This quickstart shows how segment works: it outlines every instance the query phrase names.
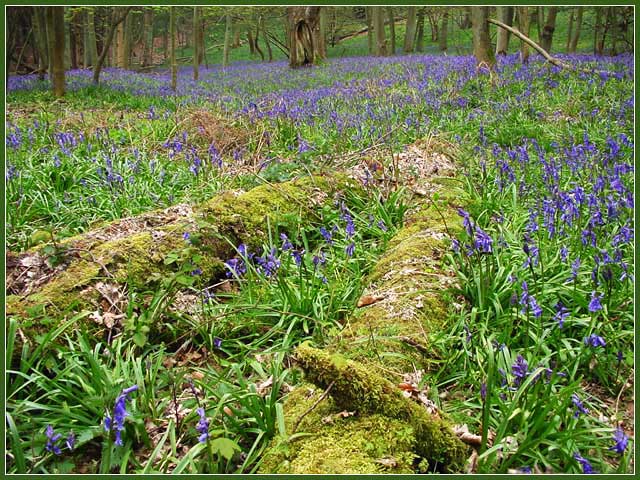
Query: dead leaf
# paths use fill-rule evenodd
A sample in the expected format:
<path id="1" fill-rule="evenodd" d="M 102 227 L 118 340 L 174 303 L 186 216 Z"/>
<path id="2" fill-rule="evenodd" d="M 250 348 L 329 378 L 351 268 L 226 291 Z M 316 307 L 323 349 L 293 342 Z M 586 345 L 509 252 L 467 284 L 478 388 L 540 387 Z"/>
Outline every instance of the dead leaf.
<path id="1" fill-rule="evenodd" d="M 398 463 L 396 459 L 390 456 L 386 456 L 379 459 L 376 459 L 375 462 L 380 464 L 388 468 L 393 468 L 397 467 Z"/>
<path id="2" fill-rule="evenodd" d="M 467 473 L 472 474 L 477 472 L 478 457 L 479 457 L 477 450 L 473 449 L 472 448 L 472 452 L 466 463 L 465 469 L 465 473 Z"/>
<path id="3" fill-rule="evenodd" d="M 335 419 L 346 418 L 350 417 L 355 415 L 356 411 L 352 411 L 350 412 L 345 410 L 338 413 L 329 415 L 323 418 L 322 417 L 322 422 L 326 424 L 332 424 Z"/>
<path id="4" fill-rule="evenodd" d="M 462 425 L 458 425 L 454 426 L 453 430 L 455 434 L 459 437 L 461 441 L 467 444 L 474 446 L 480 446 L 483 438 L 479 435 L 473 434 L 468 430 L 468 426 L 465 424 Z"/>
<path id="5" fill-rule="evenodd" d="M 398 386 L 401 390 L 413 392 L 417 392 L 417 385 L 414 383 L 410 383 L 404 382 L 399 384 L 398 385 Z"/>
<path id="6" fill-rule="evenodd" d="M 380 301 L 384 299 L 386 297 L 381 296 L 363 295 L 359 300 L 356 308 L 360 308 L 371 305 Z"/>
<path id="7" fill-rule="evenodd" d="M 273 376 L 270 376 L 265 380 L 256 385 L 256 390 L 258 394 L 262 397 L 264 397 L 268 392 L 273 384 Z"/>

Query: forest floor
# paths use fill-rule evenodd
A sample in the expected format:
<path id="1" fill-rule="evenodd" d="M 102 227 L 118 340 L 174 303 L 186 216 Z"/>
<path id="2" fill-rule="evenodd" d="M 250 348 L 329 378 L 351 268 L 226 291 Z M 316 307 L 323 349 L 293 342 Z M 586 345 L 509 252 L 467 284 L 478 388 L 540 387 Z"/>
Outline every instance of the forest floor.
<path id="1" fill-rule="evenodd" d="M 338 59 L 310 69 L 289 70 L 284 62 L 203 69 L 197 83 L 184 68 L 174 95 L 165 70 L 146 74 L 106 69 L 100 87 L 92 86 L 88 72 L 69 72 L 67 97 L 54 101 L 46 83 L 29 76 L 10 78 L 6 119 L 7 277 L 7 470 L 16 473 L 116 473 L 429 472 L 520 473 L 631 472 L 634 464 L 633 225 L 633 57 L 566 56 L 566 61 L 611 72 L 594 75 L 552 69 L 537 58 L 523 67 L 514 56 L 499 59 L 496 85 L 475 69 L 472 57 L 412 56 Z M 433 417 L 444 425 L 442 450 L 423 450 Z M 331 435 L 370 430 L 372 441 L 343 445 Z"/>

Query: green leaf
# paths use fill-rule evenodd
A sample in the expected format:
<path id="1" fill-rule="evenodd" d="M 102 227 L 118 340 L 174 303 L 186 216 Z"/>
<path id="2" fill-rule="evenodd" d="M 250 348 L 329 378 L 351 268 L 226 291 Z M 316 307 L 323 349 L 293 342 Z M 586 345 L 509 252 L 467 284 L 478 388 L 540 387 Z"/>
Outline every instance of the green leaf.
<path id="1" fill-rule="evenodd" d="M 239 451 L 241 450 L 237 443 L 232 440 L 222 437 L 211 441 L 211 448 L 214 453 L 219 453 L 223 457 L 229 461 L 233 456 L 235 451 Z"/>
<path id="2" fill-rule="evenodd" d="M 147 340 L 147 335 L 140 331 L 137 331 L 133 336 L 133 340 L 136 345 L 142 348 L 146 344 Z"/>

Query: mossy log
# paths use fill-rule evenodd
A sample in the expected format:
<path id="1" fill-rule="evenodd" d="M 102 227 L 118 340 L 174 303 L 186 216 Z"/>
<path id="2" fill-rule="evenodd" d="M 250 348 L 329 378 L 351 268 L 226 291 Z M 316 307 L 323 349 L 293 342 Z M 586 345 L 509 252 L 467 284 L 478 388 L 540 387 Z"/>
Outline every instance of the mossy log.
<path id="1" fill-rule="evenodd" d="M 52 327 L 51 322 L 82 310 L 94 310 L 103 298 L 95 285 L 100 282 L 118 286 L 126 285 L 141 291 L 148 290 L 163 277 L 176 269 L 178 265 L 165 262 L 169 253 L 183 250 L 188 246 L 191 252 L 202 257 L 198 266 L 202 271 L 202 279 L 208 282 L 225 276 L 224 261 L 237 255 L 235 247 L 242 242 L 252 249 L 257 249 L 268 240 L 269 228 L 274 235 L 277 231 L 291 232 L 301 218 L 314 219 L 320 207 L 334 200 L 335 193 L 359 188 L 356 182 L 344 176 L 331 175 L 306 177 L 278 184 L 266 184 L 243 193 L 226 192 L 200 204 L 192 206 L 182 205 L 132 218 L 115 221 L 101 228 L 65 240 L 56 244 L 55 249 L 60 252 L 60 265 L 53 269 L 46 266 L 45 245 L 37 246 L 26 252 L 8 255 L 8 274 L 11 279 L 38 277 L 37 281 L 24 282 L 19 279 L 15 292 L 7 291 L 7 315 L 18 319 L 22 333 L 27 335 Z M 47 317 L 47 324 L 44 328 L 38 319 Z M 184 238 L 184 232 L 190 233 L 189 243 Z"/>
<path id="2" fill-rule="evenodd" d="M 461 472 L 469 451 L 453 432 L 445 415 L 404 396 L 398 384 L 405 374 L 419 370 L 428 371 L 431 359 L 442 354 L 429 345 L 432 335 L 446 331 L 449 307 L 445 292 L 452 281 L 441 260 L 448 245 L 446 232 L 453 233 L 458 223 L 454 205 L 462 200 L 454 179 L 443 179 L 441 184 L 433 181 L 431 186 L 440 193 L 418 202 L 407 218 L 404 226 L 391 241 L 387 250 L 369 275 L 370 286 L 365 293 L 379 300 L 356 311 L 340 334 L 321 350 L 304 343 L 296 349 L 295 357 L 305 373 L 307 381 L 329 395 L 318 404 L 319 394 L 308 395 L 309 386 L 300 387 L 287 397 L 284 406 L 288 438 L 279 437 L 265 456 L 260 470 L 264 473 L 380 473 Z"/>

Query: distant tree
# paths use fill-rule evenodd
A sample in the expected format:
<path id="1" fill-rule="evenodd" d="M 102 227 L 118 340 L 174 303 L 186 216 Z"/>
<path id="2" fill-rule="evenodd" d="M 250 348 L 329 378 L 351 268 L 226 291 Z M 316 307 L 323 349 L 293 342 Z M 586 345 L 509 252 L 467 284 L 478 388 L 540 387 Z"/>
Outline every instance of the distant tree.
<path id="1" fill-rule="evenodd" d="M 530 24 L 529 7 L 525 6 L 517 7 L 518 17 L 518 30 L 526 36 L 529 37 L 530 28 Z M 523 64 L 528 63 L 529 55 L 529 45 L 525 42 L 521 40 L 521 60 Z"/>
<path id="2" fill-rule="evenodd" d="M 384 28 L 384 18 L 382 10 L 383 7 L 373 6 L 371 8 L 372 16 L 372 20 L 375 36 L 375 56 L 384 56 L 387 54 L 386 45 L 386 36 Z"/>
<path id="3" fill-rule="evenodd" d="M 58 6 L 51 6 L 47 8 L 47 28 L 50 33 L 49 41 L 52 43 L 51 53 L 52 73 L 52 86 L 53 92 L 56 97 L 60 97 L 64 96 L 65 90 L 65 79 L 64 56 L 65 40 L 64 17 L 64 7 Z"/>
<path id="4" fill-rule="evenodd" d="M 266 23 L 264 19 L 264 15 L 260 15 L 258 20 L 259 30 L 261 31 L 264 41 L 267 52 L 267 61 L 270 62 L 273 60 L 273 55 L 272 51 L 271 42 L 269 38 L 269 35 L 266 29 Z M 318 34 L 317 42 L 318 48 L 320 44 L 319 36 Z"/>
<path id="5" fill-rule="evenodd" d="M 33 24 L 35 28 L 35 37 L 38 53 L 38 77 L 40 80 L 44 80 L 48 65 L 47 31 L 46 26 L 46 7 L 36 6 L 38 7 L 33 7 Z"/>
<path id="6" fill-rule="evenodd" d="M 316 47 L 314 43 L 314 32 L 319 22 L 320 6 L 298 6 L 296 7 L 287 7 L 287 11 L 289 38 L 289 65 L 293 68 L 314 64 L 318 58 Z"/>
<path id="7" fill-rule="evenodd" d="M 223 67 L 228 66 L 229 62 L 229 54 L 231 47 L 232 35 L 233 25 L 233 21 L 231 13 L 227 13 L 225 16 L 226 24 L 224 40 L 223 51 L 223 59 L 222 63 Z"/>
<path id="8" fill-rule="evenodd" d="M 570 41 L 569 46 L 567 50 L 571 53 L 575 53 L 577 49 L 577 45 L 580 37 L 583 18 L 584 6 L 577 6 L 575 13 L 575 22 L 573 27 L 573 31 L 570 37 Z"/>
<path id="9" fill-rule="evenodd" d="M 199 80 L 200 62 L 200 54 L 199 50 L 200 46 L 199 38 L 198 38 L 200 27 L 200 21 L 201 7 L 195 6 L 193 8 L 193 73 L 193 77 L 194 81 Z"/>
<path id="10" fill-rule="evenodd" d="M 396 39 L 395 22 L 395 18 L 392 6 L 387 6 L 386 8 L 388 20 L 390 40 L 390 54 L 394 55 L 396 51 Z M 413 48 L 414 37 L 411 41 L 411 47 Z M 406 36 L 405 39 L 406 42 Z"/>
<path id="11" fill-rule="evenodd" d="M 103 42 L 101 54 L 100 55 L 93 70 L 93 83 L 98 84 L 99 82 L 100 74 L 106 58 L 114 38 L 117 27 L 124 21 L 133 7 L 131 6 L 126 8 L 120 12 L 114 7 L 111 12 L 111 18 L 112 18 L 106 37 Z"/>
<path id="12" fill-rule="evenodd" d="M 555 30 L 556 24 L 556 19 L 559 7 L 553 6 L 548 8 L 547 17 L 543 26 L 542 30 L 541 47 L 546 51 L 550 53 L 553 39 L 553 34 Z"/>
<path id="13" fill-rule="evenodd" d="M 327 39 L 327 15 L 328 6 L 320 9 L 318 29 L 318 44 L 317 53 L 319 58 L 323 59 L 327 59 L 327 50 L 326 43 Z"/>
<path id="14" fill-rule="evenodd" d="M 484 6 L 480 7 L 475 6 L 471 8 L 471 16 L 473 36 L 473 50 L 476 60 L 478 66 L 484 66 L 492 69 L 495 62 L 494 53 L 490 41 L 488 17 L 489 19 L 489 7 Z"/>
<path id="15" fill-rule="evenodd" d="M 415 37 L 417 25 L 417 16 L 416 18 L 417 8 L 414 6 L 409 6 L 407 9 L 407 16 L 405 34 L 403 49 L 404 53 L 409 53 L 413 52 L 414 46 Z"/>
<path id="16" fill-rule="evenodd" d="M 170 14 L 169 19 L 170 60 L 171 70 L 171 89 L 175 92 L 177 89 L 177 70 L 176 47 L 176 7 L 171 5 L 169 13 Z"/>
<path id="17" fill-rule="evenodd" d="M 449 17 L 449 13 L 446 9 L 442 14 L 441 21 L 441 25 L 438 31 L 438 42 L 440 51 L 446 52 L 448 47 L 447 43 L 448 21 Z"/>
<path id="18" fill-rule="evenodd" d="M 507 55 L 510 36 L 510 32 L 500 27 L 497 32 L 496 55 Z M 509 26 L 513 25 L 514 6 L 497 6 L 497 12 L 498 20 Z"/>
<path id="19" fill-rule="evenodd" d="M 417 24 L 416 45 L 415 47 L 417 52 L 424 52 L 424 20 L 425 16 L 424 11 L 424 7 L 420 7 L 417 14 Z"/>
<path id="20" fill-rule="evenodd" d="M 143 50 L 141 66 L 146 67 L 153 65 L 153 53 L 154 25 L 153 8 L 147 7 L 144 9 L 143 20 Z"/>
<path id="21" fill-rule="evenodd" d="M 373 16 L 372 11 L 373 7 L 367 6 L 369 7 L 365 7 L 366 20 L 367 26 L 367 31 L 368 53 L 370 54 L 374 54 L 374 37 Z"/>

